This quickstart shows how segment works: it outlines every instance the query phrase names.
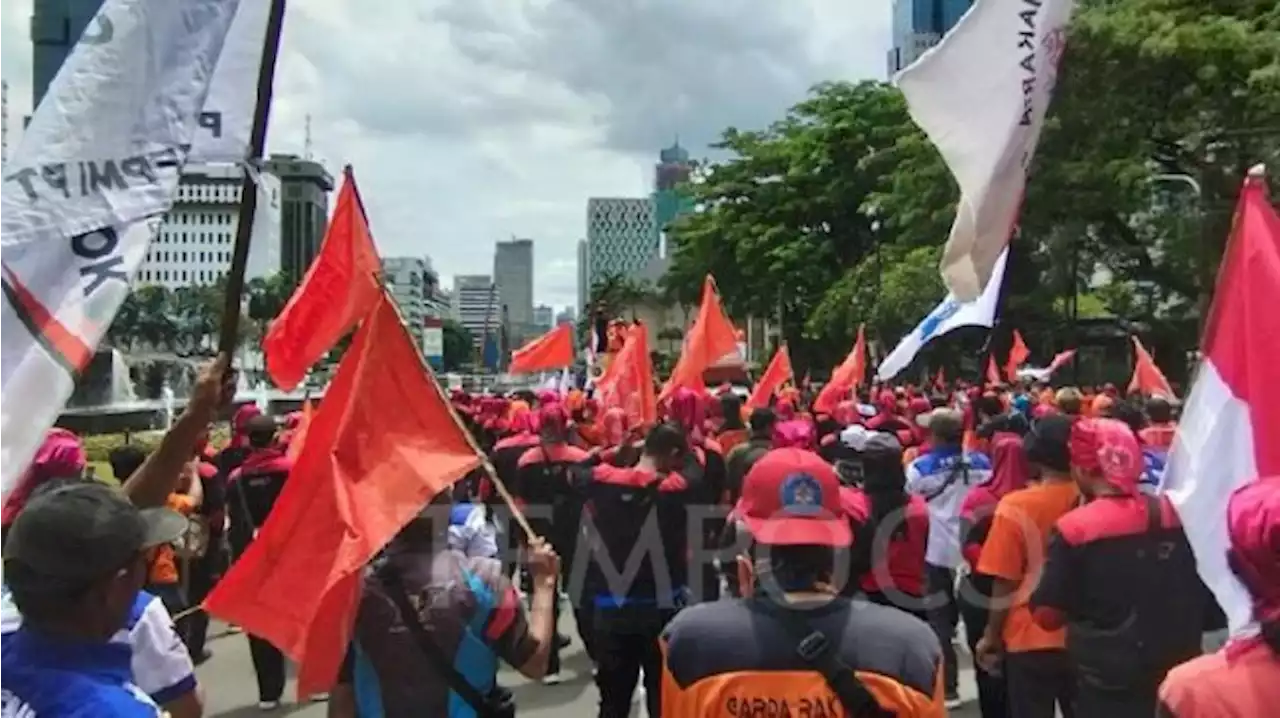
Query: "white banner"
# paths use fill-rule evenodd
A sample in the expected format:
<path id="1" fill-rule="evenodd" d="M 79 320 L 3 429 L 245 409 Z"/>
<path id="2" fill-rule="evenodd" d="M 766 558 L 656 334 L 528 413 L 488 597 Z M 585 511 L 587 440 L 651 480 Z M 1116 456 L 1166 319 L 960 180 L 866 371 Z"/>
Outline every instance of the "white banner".
<path id="1" fill-rule="evenodd" d="M 216 162 L 237 163 L 249 157 L 249 143 L 256 100 L 257 78 L 264 50 L 271 0 L 250 0 L 239 4 L 210 85 L 207 99 L 199 116 L 199 128 L 194 140 L 189 159 L 192 163 Z"/>
<path id="2" fill-rule="evenodd" d="M 894 78 L 904 95 L 912 118 L 937 147 L 962 190 L 957 215 L 939 267 L 947 288 L 961 301 L 974 301 L 991 278 L 997 257 L 1009 241 L 1022 201 L 1028 171 L 1056 79 L 1058 66 L 1065 48 L 1065 32 L 1075 0 L 979 0 L 940 43 Z"/>
<path id="3" fill-rule="evenodd" d="M 5 499 L 73 390 L 74 376 L 86 366 L 127 293 L 163 215 L 171 206 L 181 170 L 199 128 L 200 115 L 239 0 L 108 0 L 99 12 L 97 23 L 112 29 L 77 45 L 51 86 L 6 168 L 1 199 L 0 242 L 3 246 L 3 308 L 0 312 L 0 363 L 3 424 L 0 479 Z M 251 95 L 257 72 L 240 84 Z"/>
<path id="4" fill-rule="evenodd" d="M 246 279 L 265 278 L 280 271 L 281 267 L 280 253 L 282 224 L 281 205 L 281 182 L 279 177 L 269 172 L 250 169 L 249 172 L 255 184 L 257 197 L 252 229 L 250 246 L 246 269 Z"/>
<path id="5" fill-rule="evenodd" d="M 1001 286 L 1003 282 L 1008 253 L 1006 248 L 997 259 L 992 281 L 988 283 L 977 300 L 972 302 L 961 302 L 953 294 L 949 294 L 886 356 L 877 369 L 877 378 L 884 382 L 891 379 L 907 368 L 923 346 L 933 339 L 962 326 L 982 326 L 990 328 L 994 323 Z"/>

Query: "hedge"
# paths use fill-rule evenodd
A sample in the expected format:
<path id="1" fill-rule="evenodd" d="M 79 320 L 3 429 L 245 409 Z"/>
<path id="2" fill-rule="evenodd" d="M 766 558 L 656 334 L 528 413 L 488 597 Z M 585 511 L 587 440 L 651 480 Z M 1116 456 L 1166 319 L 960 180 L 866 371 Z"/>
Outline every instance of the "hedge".
<path id="1" fill-rule="evenodd" d="M 82 437 L 88 460 L 92 462 L 107 462 L 111 450 L 129 443 L 138 446 L 148 453 L 158 447 L 163 431 L 141 431 L 128 434 L 120 433 L 95 435 Z M 212 429 L 210 441 L 214 447 L 223 447 L 229 440 L 229 430 L 225 425 Z"/>

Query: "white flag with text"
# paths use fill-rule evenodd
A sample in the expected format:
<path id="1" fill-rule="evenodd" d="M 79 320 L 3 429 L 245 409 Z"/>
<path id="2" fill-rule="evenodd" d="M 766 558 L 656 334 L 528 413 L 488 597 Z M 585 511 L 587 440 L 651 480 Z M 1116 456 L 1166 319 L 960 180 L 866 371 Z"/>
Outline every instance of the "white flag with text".
<path id="1" fill-rule="evenodd" d="M 108 32 L 86 33 L 56 77 L 6 167 L 0 206 L 0 242 L 3 246 L 3 307 L 0 311 L 0 384 L 2 423 L 0 486 L 5 501 L 72 391 L 76 377 L 87 366 L 118 309 L 164 215 L 172 205 L 180 173 L 199 129 L 212 78 L 240 0 L 107 0 L 94 22 Z M 240 82 L 246 94 L 252 95 L 257 71 Z"/>
<path id="2" fill-rule="evenodd" d="M 978 0 L 943 41 L 894 78 L 905 97 L 912 118 L 939 150 L 962 191 L 957 214 L 939 267 L 946 287 L 961 301 L 974 301 L 991 278 L 997 257 L 1008 243 L 1020 208 L 1028 171 L 1053 90 L 1074 0 Z"/>

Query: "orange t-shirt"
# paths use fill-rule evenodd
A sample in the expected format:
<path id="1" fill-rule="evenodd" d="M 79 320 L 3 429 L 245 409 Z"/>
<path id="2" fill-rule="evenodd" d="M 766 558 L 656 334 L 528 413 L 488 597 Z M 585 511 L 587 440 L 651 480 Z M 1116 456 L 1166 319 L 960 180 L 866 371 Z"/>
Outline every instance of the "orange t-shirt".
<path id="1" fill-rule="evenodd" d="M 1065 629 L 1046 631 L 1034 621 L 1028 603 L 1044 565 L 1048 536 L 1056 520 L 1076 506 L 1079 496 L 1075 483 L 1055 481 L 1031 486 L 1008 494 L 999 501 L 976 570 L 980 573 L 1019 583 L 1003 627 L 1003 637 L 1007 652 L 1021 652 L 1065 647 Z"/>
<path id="2" fill-rule="evenodd" d="M 173 546 L 165 544 L 157 548 L 157 552 L 149 571 L 149 583 L 166 585 L 178 583 L 179 578 Z M 171 493 L 167 500 L 167 507 L 180 513 L 184 516 L 189 516 L 194 509 L 194 501 L 186 494 Z"/>

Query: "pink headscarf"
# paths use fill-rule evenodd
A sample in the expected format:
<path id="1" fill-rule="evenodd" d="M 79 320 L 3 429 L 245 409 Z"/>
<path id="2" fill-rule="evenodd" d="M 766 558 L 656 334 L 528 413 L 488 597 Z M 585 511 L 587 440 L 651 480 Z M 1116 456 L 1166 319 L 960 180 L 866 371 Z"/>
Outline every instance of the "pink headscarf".
<path id="1" fill-rule="evenodd" d="M 796 408 L 794 402 L 788 398 L 780 398 L 775 403 L 774 410 L 777 422 L 784 422 L 793 420 L 796 416 Z"/>
<path id="2" fill-rule="evenodd" d="M 815 433 L 813 425 L 807 421 L 799 419 L 794 419 L 787 421 L 775 423 L 772 440 L 772 448 L 776 449 L 785 448 L 797 448 L 811 450 L 815 449 Z"/>
<path id="3" fill-rule="evenodd" d="M 1072 465 L 1088 472 L 1101 474 L 1105 481 L 1124 493 L 1137 493 L 1139 480 L 1144 469 L 1144 459 L 1136 437 L 1128 424 L 1112 419 L 1081 419 L 1072 425 L 1069 448 Z"/>
<path id="4" fill-rule="evenodd" d="M 609 447 L 619 446 L 625 441 L 627 433 L 627 413 L 622 407 L 611 407 L 605 411 L 601 418 L 602 436 L 605 445 Z"/>
<path id="5" fill-rule="evenodd" d="M 229 446 L 240 448 L 248 446 L 247 432 L 247 426 L 250 420 L 261 415 L 263 411 L 255 404 L 251 403 L 239 406 L 234 413 L 231 423 L 232 434 Z"/>
<path id="6" fill-rule="evenodd" d="M 566 437 L 568 425 L 570 421 L 569 413 L 562 403 L 555 401 L 540 406 L 537 412 L 537 423 L 541 432 L 562 439 Z"/>
<path id="7" fill-rule="evenodd" d="M 31 463 L 21 477 L 4 505 L 0 523 L 7 528 L 24 506 L 33 491 L 42 484 L 52 479 L 78 477 L 83 474 L 87 459 L 82 443 L 74 433 L 62 428 L 54 428 L 49 430 Z"/>
<path id="8" fill-rule="evenodd" d="M 1031 474 L 1030 466 L 1025 456 L 1021 437 L 1011 433 L 998 433 L 992 438 L 991 447 L 993 470 L 989 480 L 970 489 L 962 503 L 960 515 L 963 520 L 972 521 L 985 511 L 993 508 L 1004 495 L 1026 487 Z"/>
<path id="9" fill-rule="evenodd" d="M 526 403 L 522 401 L 515 401 L 510 405 L 508 421 L 511 434 L 534 433 L 538 432 L 538 417 L 531 411 Z"/>
<path id="10" fill-rule="evenodd" d="M 695 439 L 701 439 L 706 418 L 705 413 L 706 406 L 701 397 L 698 393 L 686 387 L 681 387 L 675 391 L 670 402 L 668 412 L 669 418 L 684 428 L 689 437 Z"/>
<path id="11" fill-rule="evenodd" d="M 1247 484 L 1236 491 L 1228 502 L 1228 534 L 1230 541 L 1229 559 L 1232 568 L 1253 598 L 1255 618 L 1264 623 L 1280 622 L 1280 477 L 1270 477 Z"/>

